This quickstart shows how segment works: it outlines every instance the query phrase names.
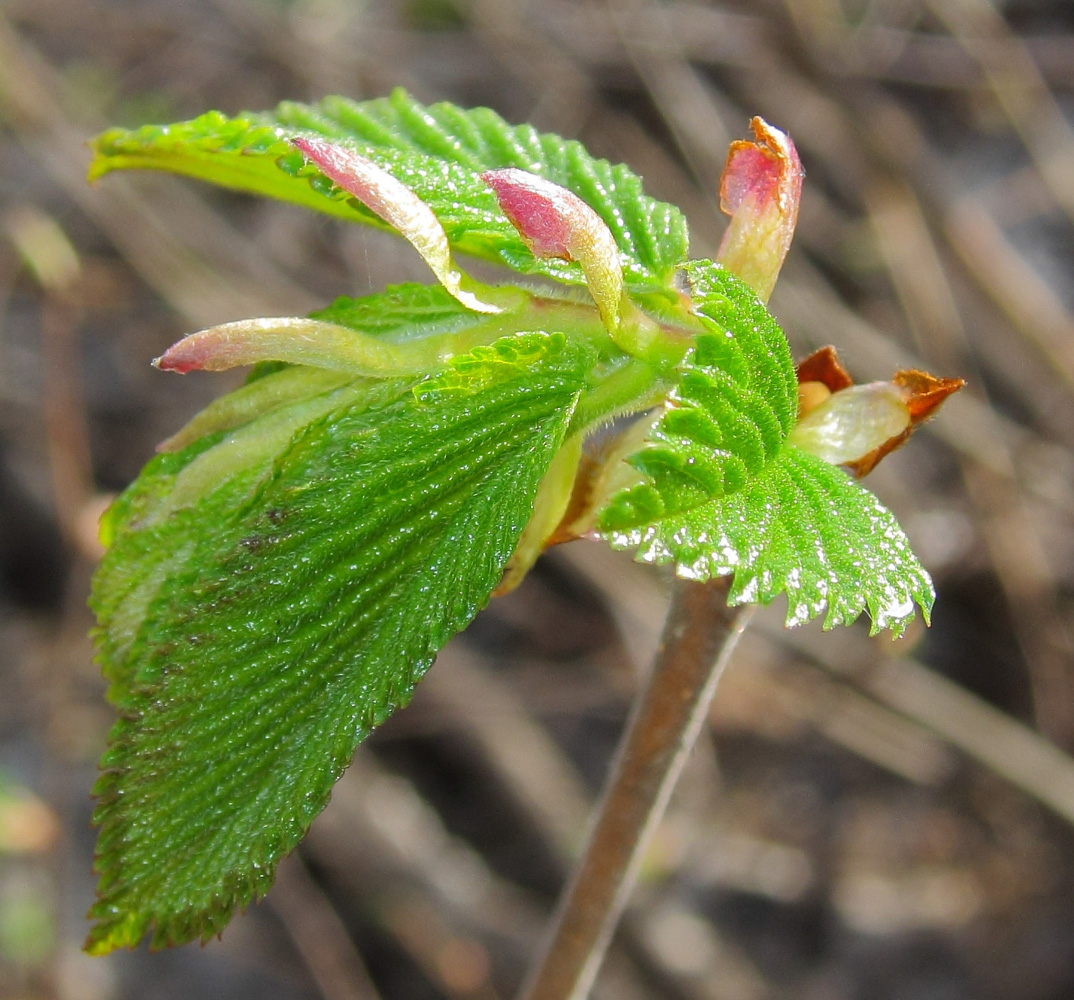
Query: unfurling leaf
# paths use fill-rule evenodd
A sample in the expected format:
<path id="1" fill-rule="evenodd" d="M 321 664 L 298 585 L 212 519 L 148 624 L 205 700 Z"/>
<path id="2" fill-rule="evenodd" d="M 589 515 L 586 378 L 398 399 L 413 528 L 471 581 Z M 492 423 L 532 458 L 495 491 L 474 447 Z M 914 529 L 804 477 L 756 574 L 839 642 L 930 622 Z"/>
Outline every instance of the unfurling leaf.
<path id="1" fill-rule="evenodd" d="M 605 527 L 602 533 L 617 547 L 636 548 L 639 561 L 672 564 L 680 577 L 701 581 L 734 574 L 730 602 L 767 604 L 784 593 L 788 600 L 787 625 L 800 625 L 824 613 L 824 628 L 850 624 L 865 610 L 872 616 L 872 634 L 886 628 L 899 636 L 914 617 L 916 604 L 928 619 L 934 598 L 930 578 L 912 552 L 908 540 L 891 513 L 877 499 L 838 468 L 794 448 L 787 448 L 764 472 L 737 491 L 678 511 L 652 523 L 629 528 Z"/>
<path id="2" fill-rule="evenodd" d="M 277 361 L 375 377 L 423 373 L 428 364 L 409 357 L 395 346 L 338 325 L 304 317 L 279 317 L 237 321 L 216 326 L 190 335 L 175 344 L 153 362 L 158 369 L 185 374 L 196 370 L 217 371 L 269 361 Z"/>
<path id="3" fill-rule="evenodd" d="M 731 601 L 766 603 L 786 594 L 790 625 L 824 614 L 826 627 L 870 613 L 874 628 L 901 632 L 919 607 L 929 616 L 932 586 L 891 514 L 837 464 L 863 472 L 962 383 L 901 371 L 892 382 L 855 387 L 831 350 L 793 367 L 787 340 L 765 305 L 794 230 L 803 173 L 793 145 L 784 134 L 755 118 L 756 142 L 734 143 L 721 183 L 721 202 L 732 218 L 718 261 L 684 262 L 688 232 L 679 210 L 644 196 L 638 176 L 590 156 L 579 144 L 507 123 L 487 109 L 423 106 L 399 90 L 387 99 L 358 103 L 339 98 L 230 118 L 215 112 L 186 123 L 107 132 L 94 142 L 93 177 L 121 168 L 161 169 L 296 203 L 343 219 L 395 230 L 415 245 L 441 283 L 339 300 L 312 316 L 238 321 L 195 333 L 164 352 L 159 367 L 180 372 L 262 362 L 243 387 L 213 403 L 172 437 L 105 517 L 101 536 L 109 548 L 92 585 L 98 655 L 118 714 L 97 785 L 99 895 L 87 948 L 98 954 L 151 937 L 155 946 L 208 938 L 270 885 L 277 862 L 301 837 L 360 741 L 408 697 L 440 648 L 494 593 L 516 585 L 545 545 L 596 533 L 693 581 L 732 573 Z M 519 272 L 589 289 L 593 302 L 566 289 L 480 286 L 455 266 L 458 253 L 471 253 Z"/>
<path id="4" fill-rule="evenodd" d="M 424 259 L 442 285 L 461 303 L 477 312 L 494 313 L 501 311 L 499 306 L 483 300 L 466 287 L 467 279 L 454 264 L 447 235 L 432 209 L 394 176 L 371 160 L 344 146 L 315 138 L 295 137 L 291 143 L 314 163 L 327 177 L 358 199 L 362 204 L 406 238 Z"/>
<path id="5" fill-rule="evenodd" d="M 331 96 L 312 106 L 286 101 L 271 112 L 245 112 L 233 117 L 211 111 L 191 121 L 162 126 L 150 125 L 133 130 L 111 129 L 94 140 L 91 179 L 117 169 L 154 169 L 178 173 L 234 189 L 288 201 L 353 222 L 384 225 L 382 221 L 307 166 L 289 139 L 306 136 L 353 148 L 397 179 L 432 210 L 446 233 L 453 252 L 479 256 L 527 274 L 541 274 L 572 285 L 585 283 L 578 263 L 535 258 L 515 228 L 505 218 L 492 191 L 479 176 L 485 171 L 513 167 L 536 174 L 573 191 L 606 222 L 620 250 L 626 286 L 637 292 L 665 294 L 677 265 L 686 257 L 688 238 L 685 220 L 678 208 L 645 196 L 640 178 L 625 167 L 592 157 L 579 142 L 536 131 L 531 125 L 510 125 L 489 108 L 464 109 L 445 103 L 422 105 L 401 89 L 387 97 L 364 102 Z"/>
<path id="6" fill-rule="evenodd" d="M 639 480 L 614 494 L 599 513 L 598 529 L 614 546 L 637 549 L 638 560 L 672 564 L 678 576 L 699 581 L 733 573 L 732 602 L 768 603 L 782 593 L 788 597 L 788 624 L 802 623 L 826 611 L 825 627 L 849 623 L 868 610 L 875 631 L 886 627 L 900 634 L 919 606 L 927 616 L 933 602 L 931 584 L 893 516 L 841 470 L 793 446 L 798 409 L 797 379 L 784 335 L 750 289 L 717 264 L 693 261 L 685 270 L 690 281 L 694 312 L 706 328 L 679 367 L 680 378 L 644 447 L 628 460 Z"/>

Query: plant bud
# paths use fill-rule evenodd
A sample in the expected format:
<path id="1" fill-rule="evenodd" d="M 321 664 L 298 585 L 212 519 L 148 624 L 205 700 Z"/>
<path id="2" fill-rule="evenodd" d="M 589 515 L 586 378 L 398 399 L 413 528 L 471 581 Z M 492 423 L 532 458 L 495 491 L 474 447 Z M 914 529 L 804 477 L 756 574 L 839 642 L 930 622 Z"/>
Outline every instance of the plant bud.
<path id="1" fill-rule="evenodd" d="M 910 427 L 911 419 L 910 411 L 901 391 L 891 382 L 875 382 L 850 387 L 830 395 L 801 419 L 790 435 L 790 443 L 832 464 L 847 465 L 857 462 L 893 438 L 901 436 Z"/>
<path id="2" fill-rule="evenodd" d="M 716 257 L 727 269 L 750 285 L 764 302 L 770 296 L 793 236 L 796 224 L 804 171 L 793 143 L 787 135 L 755 116 L 750 124 L 757 141 L 740 140 L 732 143 L 720 183 L 720 208 L 732 218 Z"/>
<path id="3" fill-rule="evenodd" d="M 619 328 L 625 307 L 622 268 L 615 239 L 603 219 L 573 192 L 546 179 L 519 169 L 509 168 L 485 172 L 482 177 L 494 191 L 502 209 L 536 257 L 565 259 L 579 263 L 604 325 L 612 334 Z"/>
<path id="4" fill-rule="evenodd" d="M 962 388 L 965 380 L 941 378 L 916 370 L 898 370 L 891 381 L 856 385 L 839 361 L 834 348 L 829 346 L 818 349 L 795 368 L 799 384 L 799 420 L 789 438 L 790 443 L 833 464 L 845 465 L 858 479 L 870 472 L 883 457 L 903 444 L 918 425 L 931 417 L 947 397 Z"/>

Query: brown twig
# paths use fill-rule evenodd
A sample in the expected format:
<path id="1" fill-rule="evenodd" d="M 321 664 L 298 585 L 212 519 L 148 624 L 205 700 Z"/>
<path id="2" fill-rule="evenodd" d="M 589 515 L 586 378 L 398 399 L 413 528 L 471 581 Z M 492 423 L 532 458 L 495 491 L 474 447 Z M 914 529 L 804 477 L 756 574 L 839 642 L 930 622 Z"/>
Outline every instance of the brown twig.
<path id="1" fill-rule="evenodd" d="M 750 608 L 728 608 L 728 578 L 701 583 L 677 581 L 652 676 L 629 722 L 582 858 L 561 900 L 549 941 L 520 995 L 525 1000 L 583 1000 L 594 981 L 634 881 L 639 862 L 704 721 L 719 678 L 750 616 Z"/>

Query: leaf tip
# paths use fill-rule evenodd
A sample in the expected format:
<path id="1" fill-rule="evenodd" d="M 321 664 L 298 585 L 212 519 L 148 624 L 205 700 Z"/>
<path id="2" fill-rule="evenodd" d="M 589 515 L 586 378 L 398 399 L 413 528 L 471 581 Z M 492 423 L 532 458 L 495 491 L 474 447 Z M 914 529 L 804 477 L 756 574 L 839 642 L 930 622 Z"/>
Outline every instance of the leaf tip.
<path id="1" fill-rule="evenodd" d="M 196 369 L 198 365 L 180 360 L 181 352 L 176 350 L 182 342 L 179 342 L 160 356 L 150 361 L 153 367 L 161 371 L 167 371 L 185 374 Z"/>
<path id="2" fill-rule="evenodd" d="M 222 328 L 217 327 L 186 336 L 171 346 L 160 356 L 151 362 L 154 367 L 161 371 L 183 374 L 198 370 L 219 371 L 241 364 L 242 360 L 235 360 L 236 346 L 214 334 Z"/>
<path id="3" fill-rule="evenodd" d="M 121 949 L 134 949 L 145 934 L 147 922 L 144 916 L 134 912 L 123 913 L 116 907 L 99 898 L 86 916 L 94 922 L 83 943 L 82 950 L 87 954 L 94 957 L 101 957 Z"/>

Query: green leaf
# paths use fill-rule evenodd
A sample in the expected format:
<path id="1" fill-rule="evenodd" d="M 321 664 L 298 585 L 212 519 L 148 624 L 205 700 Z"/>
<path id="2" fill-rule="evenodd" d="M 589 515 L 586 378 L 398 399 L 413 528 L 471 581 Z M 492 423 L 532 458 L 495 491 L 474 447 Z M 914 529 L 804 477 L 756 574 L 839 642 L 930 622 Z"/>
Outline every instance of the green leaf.
<path id="1" fill-rule="evenodd" d="M 928 620 L 934 597 L 930 578 L 912 552 L 908 540 L 892 514 L 870 492 L 856 483 L 842 470 L 795 448 L 787 448 L 764 472 L 739 491 L 679 511 L 647 526 L 624 530 L 605 528 L 603 533 L 616 548 L 636 548 L 639 561 L 674 564 L 678 576 L 700 581 L 734 573 L 730 604 L 768 603 L 784 592 L 788 600 L 787 625 L 803 624 L 827 610 L 824 628 L 851 623 L 865 610 L 872 616 L 872 634 L 886 628 L 899 636 L 914 616 L 916 602 Z"/>
<path id="2" fill-rule="evenodd" d="M 693 310 L 705 328 L 678 368 L 679 379 L 649 437 L 648 445 L 628 460 L 643 477 L 640 483 L 617 494 L 603 513 L 602 524 L 608 529 L 624 529 L 657 521 L 670 514 L 741 488 L 779 454 L 797 416 L 797 384 L 785 335 L 749 287 L 712 262 L 694 262 L 685 270 L 693 283 Z"/>
<path id="3" fill-rule="evenodd" d="M 182 452 L 160 454 L 147 464 L 136 482 L 119 497 L 101 520 L 101 538 L 109 550 L 94 576 L 91 601 L 101 627 L 96 632 L 103 673 L 110 683 L 109 698 L 121 705 L 135 680 L 134 675 L 142 660 L 142 629 L 149 607 L 168 578 L 195 564 L 199 546 L 212 542 L 206 525 L 223 530 L 235 514 L 249 505 L 296 434 L 332 412 L 346 410 L 360 412 L 381 405 L 405 392 L 406 383 L 352 379 L 335 372 L 293 367 L 261 378 L 212 403 L 181 432 L 202 430 Z"/>
<path id="4" fill-rule="evenodd" d="M 674 564 L 677 575 L 697 581 L 734 573 L 731 602 L 766 604 L 784 592 L 788 599 L 788 625 L 808 621 L 826 610 L 825 627 L 850 623 L 867 609 L 875 632 L 886 627 L 899 635 L 920 605 L 927 619 L 933 600 L 932 584 L 894 518 L 872 494 L 852 481 L 845 472 L 787 444 L 797 411 L 797 384 L 785 337 L 769 313 L 744 284 L 709 262 L 688 265 L 695 311 L 706 329 L 679 368 L 680 379 L 642 449 L 628 459 L 639 480 L 616 493 L 599 513 L 598 529 L 615 547 L 636 548 L 638 560 Z"/>
<path id="5" fill-rule="evenodd" d="M 443 286 L 408 283 L 388 287 L 382 292 L 357 298 L 340 297 L 329 306 L 310 314 L 311 318 L 338 324 L 392 343 L 404 343 L 454 333 L 478 324 L 488 325 L 488 317 L 464 307 Z"/>
<path id="6" fill-rule="evenodd" d="M 446 103 L 424 106 L 399 89 L 389 97 L 360 103 L 334 96 L 311 106 L 285 102 L 271 113 L 244 113 L 232 118 L 213 111 L 185 123 L 106 131 L 95 140 L 91 178 L 116 169 L 141 168 L 168 170 L 239 190 L 285 200 L 349 220 L 384 227 L 380 219 L 334 187 L 287 143 L 291 136 L 310 135 L 349 145 L 393 174 L 433 209 L 455 250 L 501 263 L 521 273 L 542 274 L 571 284 L 585 283 L 580 267 L 573 262 L 535 259 L 479 175 L 486 170 L 517 166 L 573 190 L 609 225 L 621 252 L 627 285 L 640 292 L 665 289 L 688 247 L 686 222 L 677 207 L 644 196 L 640 179 L 625 167 L 592 157 L 579 142 L 539 132 L 529 125 L 512 126 L 488 108 L 465 110 Z"/>
<path id="7" fill-rule="evenodd" d="M 439 648 L 485 604 L 532 510 L 538 484 L 560 444 L 593 359 L 589 348 L 559 334 L 528 333 L 505 338 L 454 360 L 446 370 L 413 385 L 379 384 L 383 396 L 372 405 L 363 384 L 317 393 L 300 419 L 291 403 L 262 415 L 229 436 L 211 435 L 177 454 L 160 456 L 117 505 L 108 522 L 114 541 L 95 584 L 92 602 L 100 618 L 99 651 L 122 714 L 111 735 L 97 792 L 99 896 L 87 948 L 95 954 L 135 944 L 149 932 L 156 947 L 219 933 L 234 910 L 267 891 L 278 859 L 293 847 L 321 808 L 359 741 L 407 699 Z M 219 485 L 192 469 L 228 447 L 237 469 Z M 259 423 L 291 416 L 289 440 L 256 447 Z M 174 498 L 185 476 L 191 477 L 183 504 Z M 236 434 L 246 434 L 246 449 L 229 442 Z"/>

